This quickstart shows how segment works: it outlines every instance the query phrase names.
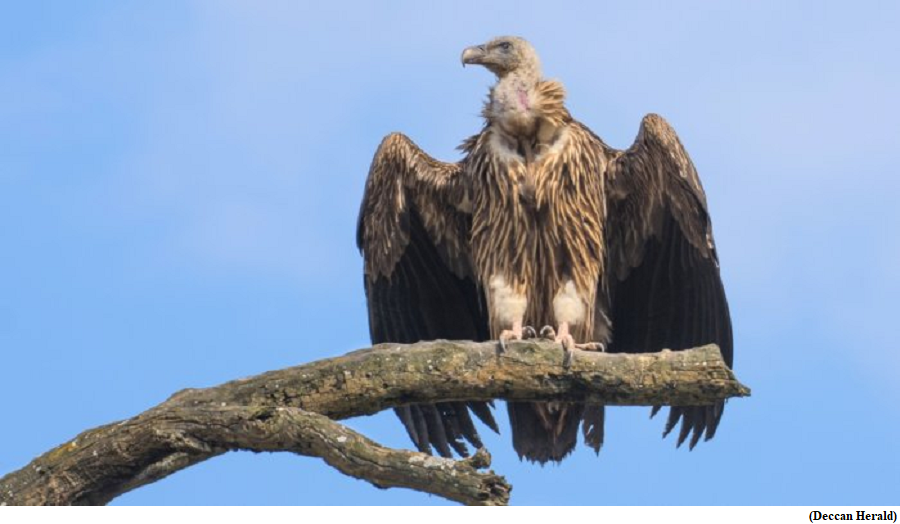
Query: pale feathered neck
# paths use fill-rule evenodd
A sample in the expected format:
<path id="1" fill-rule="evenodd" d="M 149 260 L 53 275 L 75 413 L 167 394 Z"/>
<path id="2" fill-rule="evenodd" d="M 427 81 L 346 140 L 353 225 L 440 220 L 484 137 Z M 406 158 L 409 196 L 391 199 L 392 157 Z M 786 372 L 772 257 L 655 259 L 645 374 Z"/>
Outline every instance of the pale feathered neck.
<path id="1" fill-rule="evenodd" d="M 571 121 L 571 116 L 565 106 L 565 89 L 561 82 L 554 80 L 538 80 L 530 84 L 525 82 L 520 78 L 508 75 L 503 78 L 492 88 L 482 110 L 482 116 L 485 120 L 486 125 L 490 126 L 497 117 L 498 111 L 503 109 L 497 107 L 501 97 L 517 103 L 531 111 L 538 117 L 557 127 L 561 126 Z"/>
<path id="2" fill-rule="evenodd" d="M 572 117 L 565 106 L 565 89 L 559 81 L 553 80 L 540 80 L 531 87 L 533 105 L 533 109 L 540 119 L 547 124 L 546 128 L 559 129 L 572 121 Z M 485 121 L 485 127 L 481 133 L 472 136 L 463 141 L 458 149 L 466 153 L 473 153 L 483 133 L 493 125 L 495 116 L 492 112 L 491 105 L 495 86 L 492 90 L 482 109 L 482 116 Z"/>

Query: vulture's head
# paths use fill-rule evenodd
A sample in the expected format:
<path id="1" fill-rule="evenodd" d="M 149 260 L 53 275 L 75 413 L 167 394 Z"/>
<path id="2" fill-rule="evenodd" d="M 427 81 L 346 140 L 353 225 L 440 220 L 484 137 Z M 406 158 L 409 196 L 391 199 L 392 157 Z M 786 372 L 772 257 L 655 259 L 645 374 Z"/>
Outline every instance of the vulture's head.
<path id="1" fill-rule="evenodd" d="M 482 65 L 501 78 L 511 73 L 523 74 L 523 76 L 529 76 L 540 77 L 540 63 L 536 52 L 530 43 L 522 38 L 513 36 L 501 36 L 493 39 L 485 44 L 469 47 L 463 51 L 461 59 L 464 66 L 468 64 Z"/>

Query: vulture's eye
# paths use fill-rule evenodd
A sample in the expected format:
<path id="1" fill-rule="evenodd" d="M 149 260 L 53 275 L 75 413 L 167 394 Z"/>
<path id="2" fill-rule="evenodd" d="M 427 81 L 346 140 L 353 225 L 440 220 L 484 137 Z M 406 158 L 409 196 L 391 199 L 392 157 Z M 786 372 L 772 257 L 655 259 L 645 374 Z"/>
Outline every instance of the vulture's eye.
<path id="1" fill-rule="evenodd" d="M 510 42 L 501 42 L 500 44 L 499 42 L 499 47 L 505 52 L 510 50 L 512 46 Z"/>

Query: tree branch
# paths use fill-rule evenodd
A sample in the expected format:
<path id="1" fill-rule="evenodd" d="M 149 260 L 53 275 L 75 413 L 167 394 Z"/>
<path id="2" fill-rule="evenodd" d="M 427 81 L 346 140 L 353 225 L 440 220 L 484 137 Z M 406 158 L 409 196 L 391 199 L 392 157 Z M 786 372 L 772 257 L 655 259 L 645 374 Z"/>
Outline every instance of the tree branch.
<path id="1" fill-rule="evenodd" d="M 342 472 L 381 487 L 407 487 L 468 504 L 506 504 L 511 488 L 500 475 L 477 471 L 490 465 L 490 456 L 483 450 L 470 459 L 456 461 L 385 448 L 332 420 L 367 414 L 410 403 L 456 400 L 561 400 L 619 405 L 706 405 L 729 397 L 749 395 L 749 390 L 737 381 L 714 345 L 682 351 L 632 355 L 579 352 L 569 368 L 562 365 L 564 355 L 557 344 L 540 341 L 511 343 L 507 352 L 498 355 L 496 343 L 437 341 L 408 345 L 384 344 L 338 357 L 238 380 L 212 388 L 183 390 L 153 409 L 125 421 L 92 429 L 35 459 L 29 465 L 0 479 L 0 504 L 104 504 L 123 493 L 230 450 L 285 451 L 320 457 Z"/>

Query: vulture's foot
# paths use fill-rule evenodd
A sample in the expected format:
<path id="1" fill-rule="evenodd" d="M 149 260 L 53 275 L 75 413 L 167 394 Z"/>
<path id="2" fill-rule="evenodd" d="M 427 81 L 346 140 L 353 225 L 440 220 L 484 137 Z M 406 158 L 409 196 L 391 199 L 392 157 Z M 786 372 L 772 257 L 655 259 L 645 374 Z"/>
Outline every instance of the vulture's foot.
<path id="1" fill-rule="evenodd" d="M 574 359 L 576 348 L 577 350 L 586 351 L 605 352 L 606 348 L 605 344 L 598 342 L 575 343 L 570 335 L 562 341 L 563 347 L 566 352 L 566 355 L 563 363 L 564 367 L 569 367 Z"/>
<path id="2" fill-rule="evenodd" d="M 569 367 L 574 359 L 576 349 L 586 351 L 598 351 L 605 352 L 605 344 L 598 342 L 576 343 L 569 331 L 568 323 L 564 322 L 560 324 L 558 333 L 552 326 L 544 326 L 539 333 L 541 337 L 548 340 L 553 340 L 561 344 L 565 352 L 565 356 L 563 362 L 564 367 Z"/>
<path id="3" fill-rule="evenodd" d="M 537 337 L 536 336 L 536 332 L 534 328 L 530 326 L 524 326 L 523 328 L 522 322 L 515 322 L 513 325 L 511 330 L 506 330 L 502 331 L 499 337 L 499 352 L 502 353 L 507 350 L 507 342 L 515 340 L 525 340 Z"/>

